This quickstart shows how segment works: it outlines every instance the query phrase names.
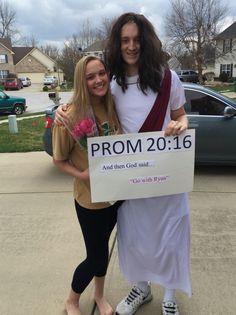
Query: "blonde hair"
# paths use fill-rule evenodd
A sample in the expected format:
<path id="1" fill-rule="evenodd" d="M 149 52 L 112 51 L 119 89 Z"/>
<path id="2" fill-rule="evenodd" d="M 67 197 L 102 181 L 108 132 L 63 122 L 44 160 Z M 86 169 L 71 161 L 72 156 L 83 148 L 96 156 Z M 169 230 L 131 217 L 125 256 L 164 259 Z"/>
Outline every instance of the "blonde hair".
<path id="1" fill-rule="evenodd" d="M 97 57 L 93 55 L 88 55 L 83 57 L 77 62 L 74 73 L 74 92 L 70 104 L 72 107 L 73 113 L 77 118 L 81 119 L 85 118 L 87 113 L 91 110 L 91 106 L 90 97 L 88 90 L 86 76 L 86 69 L 87 65 L 90 61 L 97 60 L 101 62 L 107 72 L 104 61 Z M 114 105 L 111 93 L 110 87 L 109 85 L 107 93 L 104 96 L 104 105 L 107 111 L 109 119 L 112 117 L 112 109 Z"/>

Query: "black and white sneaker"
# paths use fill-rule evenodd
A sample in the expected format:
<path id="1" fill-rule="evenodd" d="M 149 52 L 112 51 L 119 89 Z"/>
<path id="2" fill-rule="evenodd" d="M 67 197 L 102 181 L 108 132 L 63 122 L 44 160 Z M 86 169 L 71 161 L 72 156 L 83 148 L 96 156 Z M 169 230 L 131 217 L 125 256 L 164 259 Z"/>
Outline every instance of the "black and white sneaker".
<path id="1" fill-rule="evenodd" d="M 172 301 L 164 301 L 162 304 L 162 311 L 163 315 L 180 315 L 179 312 L 177 303 Z"/>
<path id="2" fill-rule="evenodd" d="M 117 305 L 116 310 L 116 314 L 119 315 L 130 315 L 134 314 L 141 305 L 148 302 L 152 299 L 152 296 L 150 286 L 149 287 L 148 293 L 145 294 L 141 289 L 136 286 L 133 286 L 133 287 L 128 295 Z"/>

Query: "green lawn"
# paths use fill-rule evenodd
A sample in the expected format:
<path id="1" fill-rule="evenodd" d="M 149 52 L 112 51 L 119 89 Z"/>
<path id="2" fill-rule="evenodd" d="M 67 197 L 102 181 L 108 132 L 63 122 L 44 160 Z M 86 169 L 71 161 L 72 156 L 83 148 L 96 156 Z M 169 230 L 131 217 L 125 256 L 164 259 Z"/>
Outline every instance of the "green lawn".
<path id="1" fill-rule="evenodd" d="M 17 121 L 18 133 L 13 133 L 15 134 L 9 132 L 9 127 L 8 122 L 0 124 L 0 153 L 9 152 L 23 152 L 36 151 L 40 151 L 44 150 L 43 147 L 42 138 L 44 131 L 44 115 L 39 117 L 31 118 Z"/>
<path id="2" fill-rule="evenodd" d="M 235 92 L 234 89 L 234 84 L 232 84 L 226 85 L 222 84 L 211 86 L 213 85 L 207 86 L 207 84 L 205 85 L 209 88 L 210 88 L 215 91 L 220 92 L 228 91 L 229 92 Z"/>

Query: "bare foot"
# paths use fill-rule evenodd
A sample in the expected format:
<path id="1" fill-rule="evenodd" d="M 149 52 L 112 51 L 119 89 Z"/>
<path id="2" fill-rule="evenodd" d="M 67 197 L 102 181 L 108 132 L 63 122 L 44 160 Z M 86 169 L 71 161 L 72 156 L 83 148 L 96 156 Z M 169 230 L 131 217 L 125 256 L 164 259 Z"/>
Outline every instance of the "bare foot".
<path id="1" fill-rule="evenodd" d="M 82 313 L 80 311 L 78 303 L 70 302 L 72 301 L 67 300 L 65 303 L 65 307 L 68 315 L 82 315 Z"/>
<path id="2" fill-rule="evenodd" d="M 113 314 L 113 310 L 111 306 L 106 300 L 104 297 L 102 298 L 95 298 L 96 303 L 99 310 L 100 315 L 111 315 Z"/>

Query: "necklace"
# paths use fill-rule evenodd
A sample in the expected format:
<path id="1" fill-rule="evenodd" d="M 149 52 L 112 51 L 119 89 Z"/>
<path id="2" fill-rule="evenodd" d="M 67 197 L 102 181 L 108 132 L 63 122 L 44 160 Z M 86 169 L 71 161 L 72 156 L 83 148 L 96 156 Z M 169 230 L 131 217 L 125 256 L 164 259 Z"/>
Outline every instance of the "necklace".
<path id="1" fill-rule="evenodd" d="M 126 76 L 126 84 L 129 85 L 137 84 L 139 80 L 139 76 L 137 75 L 133 75 L 135 76 Z"/>

